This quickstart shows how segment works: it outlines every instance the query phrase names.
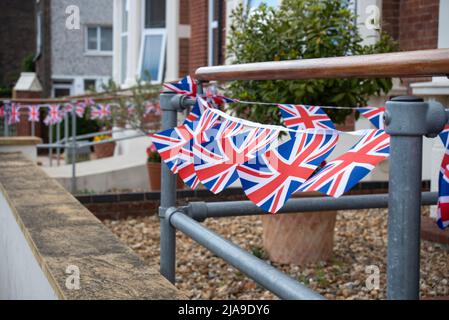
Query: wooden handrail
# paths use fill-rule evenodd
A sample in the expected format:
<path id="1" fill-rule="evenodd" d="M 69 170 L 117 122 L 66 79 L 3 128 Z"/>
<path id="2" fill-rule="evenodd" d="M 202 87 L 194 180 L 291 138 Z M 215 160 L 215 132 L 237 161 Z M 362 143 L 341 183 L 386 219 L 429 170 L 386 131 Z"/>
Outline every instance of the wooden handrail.
<path id="1" fill-rule="evenodd" d="M 221 66 L 203 67 L 196 69 L 195 78 L 202 81 L 217 80 L 285 80 L 308 79 L 343 78 L 404 77 L 431 76 L 444 76 L 449 75 L 449 49 L 436 49 L 432 50 L 426 50 L 355 56 L 295 60 L 241 64 Z"/>

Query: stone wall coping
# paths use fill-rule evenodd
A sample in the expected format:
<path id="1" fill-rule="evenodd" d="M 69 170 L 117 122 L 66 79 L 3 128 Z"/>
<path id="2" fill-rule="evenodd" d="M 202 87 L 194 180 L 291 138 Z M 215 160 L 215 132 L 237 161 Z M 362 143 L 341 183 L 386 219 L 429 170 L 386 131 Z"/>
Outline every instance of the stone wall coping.
<path id="1" fill-rule="evenodd" d="M 149 267 L 128 247 L 112 234 L 112 232 L 60 185 L 53 179 L 47 176 L 44 171 L 34 164 L 20 153 L 0 153 L 0 191 L 9 203 L 16 220 L 44 274 L 60 299 L 185 299 L 184 295 L 178 290 L 156 270 Z M 77 266 L 80 272 L 80 287 L 77 291 L 68 289 L 65 284 L 69 274 L 65 272 L 69 266 Z"/>
<path id="2" fill-rule="evenodd" d="M 27 145 L 35 145 L 40 144 L 42 143 L 42 139 L 38 137 L 26 136 L 21 136 L 19 137 L 0 137 L 0 146 L 6 146 Z"/>

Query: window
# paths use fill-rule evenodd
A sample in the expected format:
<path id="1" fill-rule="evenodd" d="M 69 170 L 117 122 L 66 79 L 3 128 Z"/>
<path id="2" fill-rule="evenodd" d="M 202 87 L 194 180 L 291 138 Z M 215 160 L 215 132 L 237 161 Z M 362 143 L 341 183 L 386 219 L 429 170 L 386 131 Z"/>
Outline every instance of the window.
<path id="1" fill-rule="evenodd" d="M 129 4 L 128 0 L 123 0 L 121 1 L 122 5 L 122 19 L 121 42 L 121 64 L 120 75 L 121 83 L 124 83 L 126 79 L 127 69 L 127 51 L 128 45 L 127 46 L 128 35 L 128 22 Z"/>
<path id="2" fill-rule="evenodd" d="M 53 96 L 54 98 L 63 97 L 67 97 L 72 95 L 73 80 L 54 80 L 53 83 Z"/>
<path id="3" fill-rule="evenodd" d="M 165 17 L 166 11 L 166 1 L 156 0 L 145 0 L 144 5 L 144 21 L 143 25 L 144 29 L 142 34 L 140 58 L 139 61 L 139 75 L 142 80 L 149 81 L 153 83 L 161 83 L 162 81 L 164 68 L 166 47 L 166 21 Z"/>
<path id="4" fill-rule="evenodd" d="M 223 2 L 220 0 L 209 0 L 209 19 L 208 42 L 208 65 L 218 65 L 222 63 L 222 47 L 223 43 L 222 34 L 222 18 L 221 16 L 223 12 Z"/>
<path id="5" fill-rule="evenodd" d="M 153 30 L 145 31 L 142 38 L 142 44 L 140 62 L 140 75 L 141 79 L 146 81 L 150 81 L 154 83 L 161 83 L 162 81 L 163 65 L 164 67 L 166 40 L 166 34 L 165 30 L 155 29 L 157 30 Z"/>
<path id="6" fill-rule="evenodd" d="M 145 0 L 145 26 L 144 24 L 145 29 L 156 28 L 166 28 L 166 1 L 156 0 Z"/>
<path id="7" fill-rule="evenodd" d="M 95 91 L 96 89 L 96 80 L 94 79 L 84 79 L 84 91 Z"/>
<path id="8" fill-rule="evenodd" d="M 96 26 L 87 27 L 86 44 L 86 52 L 101 52 L 112 53 L 112 27 Z"/>

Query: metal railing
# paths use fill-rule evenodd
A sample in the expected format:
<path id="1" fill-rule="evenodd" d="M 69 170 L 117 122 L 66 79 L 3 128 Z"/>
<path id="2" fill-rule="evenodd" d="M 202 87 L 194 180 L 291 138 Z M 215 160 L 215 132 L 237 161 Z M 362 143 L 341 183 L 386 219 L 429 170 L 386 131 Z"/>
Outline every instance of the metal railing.
<path id="1" fill-rule="evenodd" d="M 338 199 L 328 198 L 302 198 L 289 200 L 279 213 L 292 213 L 312 211 L 378 208 L 388 208 L 387 290 L 387 299 L 419 299 L 419 274 L 421 205 L 436 204 L 437 193 L 421 193 L 422 142 L 423 136 L 435 137 L 449 120 L 443 106 L 435 102 L 427 103 L 416 97 L 398 97 L 386 103 L 385 121 L 386 131 L 390 136 L 390 156 L 389 195 L 345 196 Z M 162 171 L 161 204 L 159 209 L 160 223 L 160 271 L 171 282 L 175 282 L 176 248 L 175 231 L 179 230 L 216 254 L 264 287 L 280 297 L 287 299 L 319 299 L 323 297 L 206 228 L 197 222 L 209 218 L 263 214 L 262 210 L 248 201 L 203 203 L 193 202 L 184 207 L 176 208 L 176 178 L 165 165 Z M 381 77 L 449 75 L 449 49 L 430 50 L 361 56 L 259 63 L 198 68 L 195 77 L 201 81 L 222 80 L 260 80 Z M 163 130 L 177 126 L 177 114 L 189 104 L 188 100 L 171 92 L 163 92 L 160 97 L 160 104 L 163 111 L 162 122 Z"/>
<path id="2" fill-rule="evenodd" d="M 71 159 L 70 160 L 72 168 L 71 183 L 71 193 L 75 194 L 77 190 L 76 162 L 78 154 L 78 150 L 81 148 L 90 147 L 96 145 L 125 140 L 132 139 L 144 136 L 148 134 L 142 132 L 134 135 L 117 138 L 106 139 L 99 141 L 85 141 L 85 140 L 96 136 L 126 131 L 128 129 L 120 129 L 104 131 L 80 135 L 76 135 L 77 117 L 74 107 L 70 113 L 72 121 L 71 136 L 69 134 L 69 124 L 68 119 L 69 113 L 66 113 L 64 117 L 64 138 L 60 139 L 59 135 L 60 131 L 60 123 L 58 123 L 56 131 L 57 135 L 57 140 L 53 142 L 52 134 L 53 130 L 52 125 L 49 126 L 49 144 L 42 144 L 36 145 L 38 149 L 49 149 L 49 160 L 50 166 L 52 166 L 53 156 L 53 149 L 56 149 L 58 165 L 60 160 L 60 150 L 63 149 L 67 151 L 70 150 Z M 78 143 L 84 140 L 82 144 Z"/>

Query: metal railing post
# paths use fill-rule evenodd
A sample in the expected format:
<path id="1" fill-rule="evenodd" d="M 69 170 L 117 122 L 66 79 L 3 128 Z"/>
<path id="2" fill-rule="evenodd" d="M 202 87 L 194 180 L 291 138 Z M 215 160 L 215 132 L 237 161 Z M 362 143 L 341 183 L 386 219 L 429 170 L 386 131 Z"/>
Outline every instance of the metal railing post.
<path id="1" fill-rule="evenodd" d="M 172 174 L 168 167 L 163 163 L 161 173 L 161 200 L 159 209 L 160 225 L 160 271 L 163 276 L 173 283 L 175 282 L 176 253 L 176 241 L 175 234 L 176 230 L 171 226 L 170 222 L 166 217 L 166 213 L 167 209 L 176 205 L 176 176 Z M 176 127 L 177 123 L 177 109 L 172 106 L 171 100 L 174 95 L 172 92 L 164 92 L 160 94 L 160 104 L 162 112 L 162 129 L 164 130 Z"/>
<path id="2" fill-rule="evenodd" d="M 4 101 L 4 110 L 5 114 L 4 117 L 4 137 L 8 137 L 9 135 L 9 123 L 8 119 L 10 115 L 10 106 L 9 101 Z"/>
<path id="3" fill-rule="evenodd" d="M 72 124 L 72 131 L 71 152 L 72 171 L 71 186 L 71 190 L 72 194 L 75 194 L 77 190 L 76 171 L 77 148 L 76 133 L 77 128 L 76 127 L 76 115 L 75 108 L 72 108 L 71 112 Z"/>
<path id="4" fill-rule="evenodd" d="M 403 300 L 407 299 L 419 299 L 420 260 L 420 235 L 421 201 L 422 153 L 423 135 L 435 135 L 443 129 L 446 118 L 443 107 L 437 103 L 426 103 L 420 98 L 405 96 L 407 97 L 399 97 L 387 102 L 385 115 L 386 131 L 391 136 L 390 145 L 389 198 L 387 268 L 387 299 Z"/>
<path id="5" fill-rule="evenodd" d="M 52 144 L 53 142 L 53 126 L 51 123 L 49 126 L 49 144 Z M 48 155 L 49 157 L 49 163 L 50 167 L 52 167 L 53 161 L 53 148 L 50 148 L 49 151 Z"/>
<path id="6" fill-rule="evenodd" d="M 60 166 L 60 151 L 61 151 L 59 146 L 61 138 L 60 137 L 60 122 L 58 122 L 56 126 L 56 140 L 58 144 L 57 151 L 57 166 Z"/>

